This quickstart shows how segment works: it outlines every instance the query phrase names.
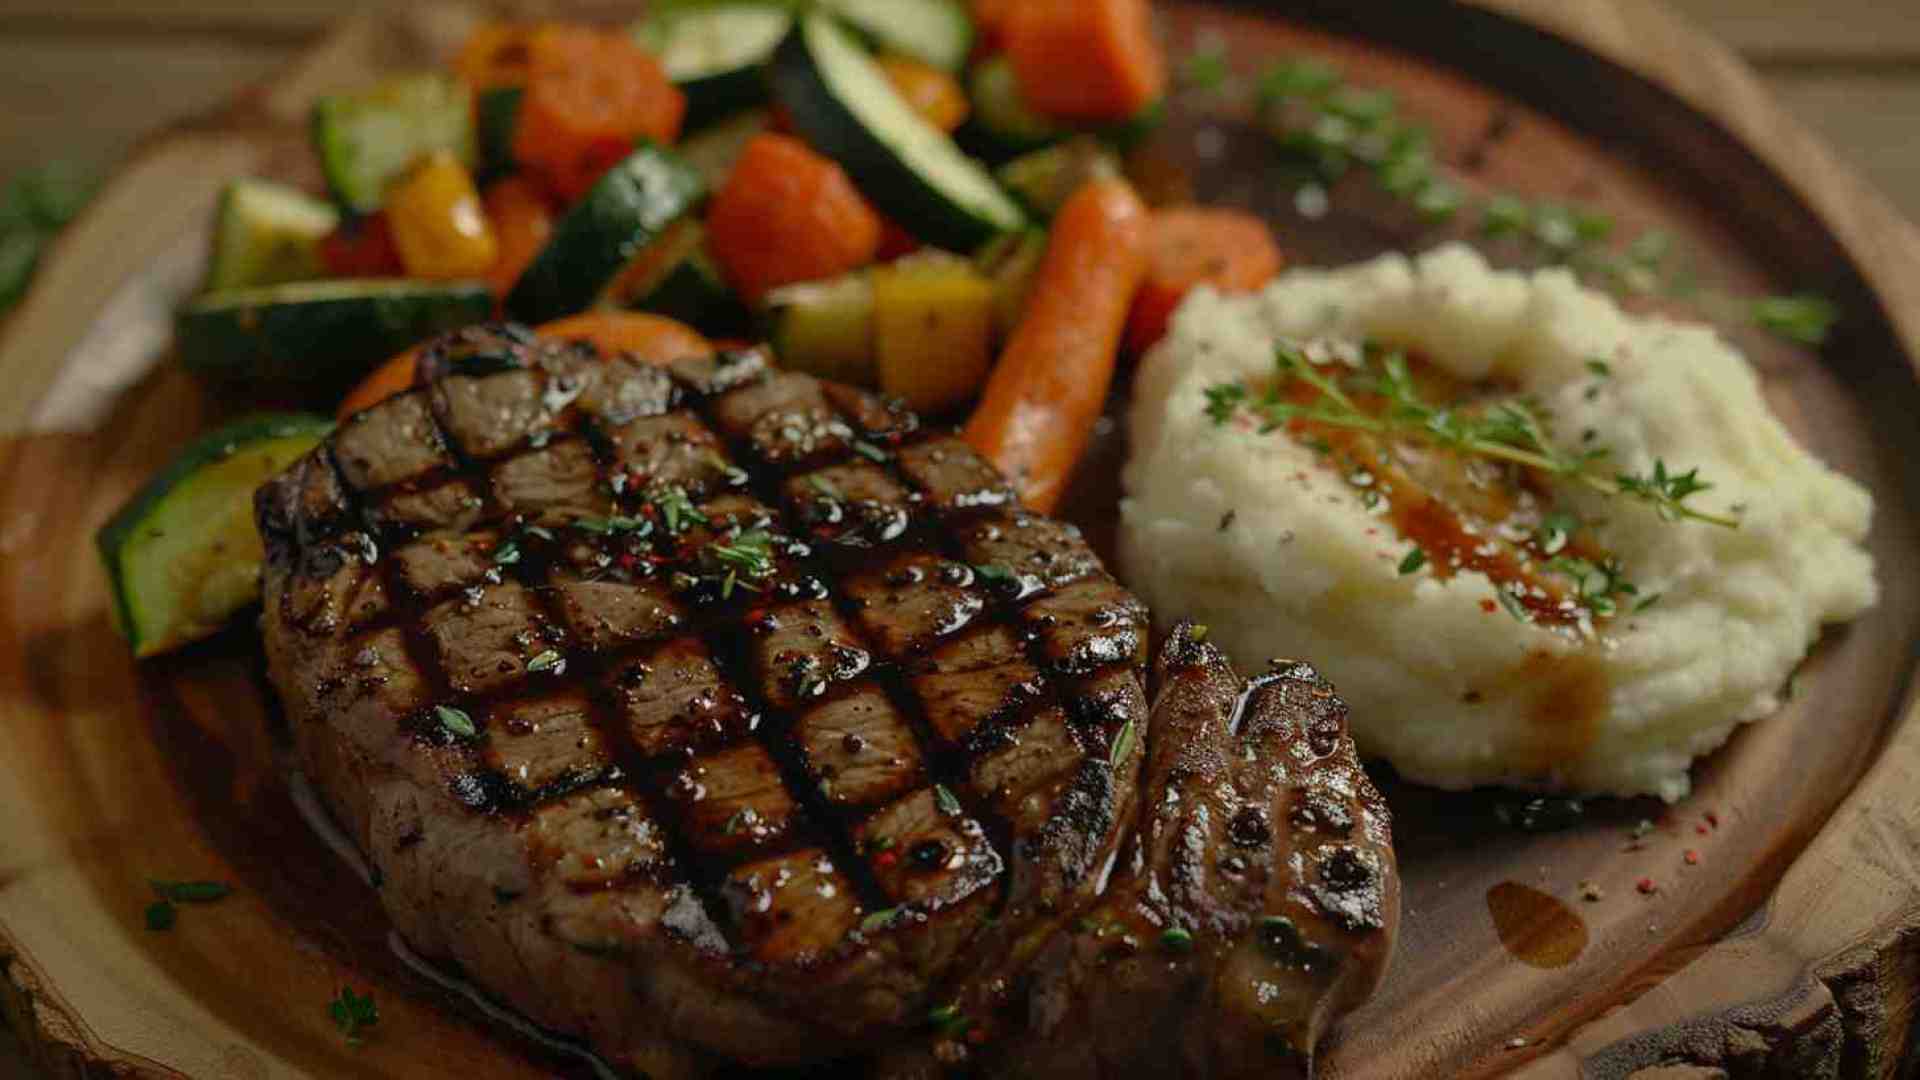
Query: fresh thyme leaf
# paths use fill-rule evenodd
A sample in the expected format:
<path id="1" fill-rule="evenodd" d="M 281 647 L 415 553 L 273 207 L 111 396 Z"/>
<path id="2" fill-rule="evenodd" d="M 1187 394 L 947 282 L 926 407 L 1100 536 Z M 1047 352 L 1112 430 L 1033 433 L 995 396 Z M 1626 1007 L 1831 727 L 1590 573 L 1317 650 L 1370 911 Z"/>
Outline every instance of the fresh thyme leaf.
<path id="1" fill-rule="evenodd" d="M 1398 575 L 1405 576 L 1414 574 L 1427 564 L 1428 560 L 1427 552 L 1416 546 L 1405 556 L 1398 566 Z"/>
<path id="2" fill-rule="evenodd" d="M 1008 583 L 1017 580 L 1017 576 L 1010 568 L 997 564 L 981 564 L 970 567 L 977 579 L 986 584 L 995 585 Z"/>
<path id="3" fill-rule="evenodd" d="M 752 828 L 758 821 L 758 815 L 756 811 L 749 807 L 737 810 L 727 818 L 723 826 L 724 835 L 734 836 L 744 829 Z"/>
<path id="4" fill-rule="evenodd" d="M 1209 387 L 1204 391 L 1207 401 L 1206 414 L 1217 427 L 1226 424 L 1249 396 L 1246 387 L 1236 383 L 1225 383 Z"/>
<path id="5" fill-rule="evenodd" d="M 442 728 L 456 736 L 464 738 L 474 738 L 477 734 L 477 728 L 470 715 L 459 709 L 444 705 L 435 705 L 434 710 L 435 716 Z"/>
<path id="6" fill-rule="evenodd" d="M 1192 934 L 1183 928 L 1177 927 L 1170 927 L 1161 934 L 1161 945 L 1168 951 L 1184 953 L 1192 950 L 1194 942 Z"/>
<path id="7" fill-rule="evenodd" d="M 648 491 L 645 500 L 647 507 L 654 511 L 669 534 L 678 535 L 694 524 L 708 524 L 708 518 L 696 507 L 685 488 L 677 485 L 660 485 Z"/>
<path id="8" fill-rule="evenodd" d="M 1603 360 L 1596 358 L 1586 361 L 1586 367 L 1589 372 L 1602 379 L 1611 378 L 1612 372 L 1610 364 Z"/>
<path id="9" fill-rule="evenodd" d="M 872 933 L 889 925 L 900 915 L 903 909 L 899 906 L 895 906 L 874 911 L 863 918 L 859 926 L 860 930 L 864 933 Z"/>
<path id="10" fill-rule="evenodd" d="M 934 789 L 936 804 L 941 813 L 948 816 L 958 816 L 963 813 L 963 807 L 955 795 L 943 784 L 935 784 Z"/>
<path id="11" fill-rule="evenodd" d="M 1136 729 L 1134 720 L 1130 715 L 1115 738 L 1110 750 L 1110 767 L 1117 771 L 1131 754 L 1136 737 Z"/>
<path id="12" fill-rule="evenodd" d="M 510 539 L 500 543 L 493 551 L 493 562 L 497 565 L 504 566 L 516 564 L 521 561 L 522 554 L 516 542 Z"/>
<path id="13" fill-rule="evenodd" d="M 963 1033 L 972 1023 L 956 1005 L 946 1004 L 930 1009 L 928 1016 L 929 1022 L 934 1029 L 944 1035 L 953 1035 Z"/>
<path id="14" fill-rule="evenodd" d="M 1535 539 L 1542 552 L 1549 556 L 1556 555 L 1565 548 L 1570 536 L 1578 526 L 1578 522 L 1571 514 L 1564 512 L 1556 512 L 1547 515 L 1542 521 Z"/>
<path id="15" fill-rule="evenodd" d="M 173 904 L 164 899 L 152 902 L 145 910 L 145 926 L 150 931 L 159 932 L 169 930 L 174 926 L 177 920 L 177 910 Z"/>
<path id="16" fill-rule="evenodd" d="M 1653 593 L 1639 600 L 1634 606 L 1633 611 L 1637 613 L 1646 611 L 1657 605 L 1663 597 L 1663 593 Z"/>
<path id="17" fill-rule="evenodd" d="M 1531 623 L 1533 619 L 1531 614 L 1520 600 L 1512 591 L 1506 588 L 1496 588 L 1496 594 L 1500 604 L 1510 616 L 1523 623 Z"/>
<path id="18" fill-rule="evenodd" d="M 329 1003 L 328 1014 L 350 1044 L 357 1045 L 362 1041 L 361 1032 L 377 1025 L 379 1018 L 377 1007 L 371 994 L 363 995 L 356 994 L 350 987 L 343 987 L 338 996 Z"/>
<path id="19" fill-rule="evenodd" d="M 1824 345 L 1840 315 L 1839 308 L 1830 300 L 1816 295 L 1804 294 L 1768 297 L 1755 301 L 1751 308 L 1751 318 L 1761 328 L 1794 342 L 1810 346 Z"/>
<path id="20" fill-rule="evenodd" d="M 535 656 L 527 662 L 526 670 L 533 673 L 555 672 L 560 673 L 564 671 L 565 661 L 560 653 L 549 648 Z"/>
<path id="21" fill-rule="evenodd" d="M 807 477 L 808 485 L 818 494 L 829 499 L 837 499 L 841 498 L 840 492 L 826 479 L 816 474 Z"/>
<path id="22" fill-rule="evenodd" d="M 576 519 L 573 523 L 577 528 L 590 533 L 605 536 L 627 533 L 645 536 L 651 532 L 652 524 L 644 519 L 639 518 L 614 515 L 609 517 Z"/>
<path id="23" fill-rule="evenodd" d="M 876 463 L 884 464 L 891 460 L 890 456 L 885 450 L 874 444 L 865 440 L 857 440 L 851 445 L 854 451 L 867 459 Z"/>

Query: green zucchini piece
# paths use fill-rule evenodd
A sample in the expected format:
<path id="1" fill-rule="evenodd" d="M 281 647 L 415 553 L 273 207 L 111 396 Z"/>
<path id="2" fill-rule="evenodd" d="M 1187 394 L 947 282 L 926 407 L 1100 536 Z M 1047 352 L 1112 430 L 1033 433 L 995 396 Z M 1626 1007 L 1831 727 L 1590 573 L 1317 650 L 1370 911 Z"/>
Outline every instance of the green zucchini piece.
<path id="1" fill-rule="evenodd" d="M 973 250 L 999 234 L 1025 225 L 1027 215 L 980 164 L 964 155 L 948 136 L 924 120 L 903 100 L 859 43 L 831 16 L 817 12 L 803 17 L 776 53 L 772 77 L 776 95 L 808 142 L 841 164 L 870 200 L 929 245 L 955 250 Z"/>
<path id="2" fill-rule="evenodd" d="M 746 146 L 754 138 L 770 130 L 772 125 L 771 112 L 766 109 L 751 109 L 720 119 L 698 132 L 683 139 L 675 148 L 676 152 L 697 171 L 710 191 L 717 191 L 726 183 Z"/>
<path id="3" fill-rule="evenodd" d="M 475 118 L 481 178 L 494 179 L 514 172 L 517 167 L 513 149 L 524 90 L 519 87 L 496 87 L 478 92 L 475 99 Z"/>
<path id="4" fill-rule="evenodd" d="M 765 300 L 771 326 L 770 340 L 783 367 L 850 384 L 872 386 L 878 379 L 874 329 L 876 302 L 871 276 L 863 270 L 837 279 L 787 286 L 771 291 Z"/>
<path id="5" fill-rule="evenodd" d="M 724 115 L 765 102 L 768 93 L 765 78 L 767 62 L 794 22 L 791 10 L 770 3 L 728 2 L 654 13 L 635 26 L 634 33 L 641 46 L 659 57 L 670 80 L 686 94 L 688 129 L 696 129 Z"/>
<path id="6" fill-rule="evenodd" d="M 631 264 L 673 224 L 698 209 L 706 193 L 706 186 L 692 166 L 667 149 L 645 144 L 605 174 L 570 212 L 558 222 L 547 244 L 530 265 L 506 299 L 505 309 L 516 320 L 536 324 L 591 308 L 604 301 L 627 274 Z"/>
<path id="7" fill-rule="evenodd" d="M 333 206 L 294 188 L 267 180 L 244 178 L 230 182 L 220 197 L 206 289 L 224 289 L 263 286 L 324 277 L 326 271 L 320 255 L 320 244 L 338 225 L 341 217 Z"/>
<path id="8" fill-rule="evenodd" d="M 426 73 L 392 78 L 359 92 L 322 97 L 313 107 L 312 136 L 327 184 L 337 202 L 352 213 L 368 214 L 382 207 L 389 185 L 425 154 L 446 149 L 472 169 L 477 155 L 472 92 L 462 80 L 448 74 Z"/>
<path id="9" fill-rule="evenodd" d="M 265 415 L 243 419 L 195 441 L 149 482 L 95 536 L 109 583 L 115 624 L 138 658 L 158 655 L 213 634 L 258 597 L 263 548 L 253 520 L 253 494 L 262 483 L 314 448 L 333 428 L 329 419 L 304 415 Z"/>
<path id="10" fill-rule="evenodd" d="M 884 51 L 899 53 L 947 71 L 958 72 L 972 52 L 976 32 L 968 12 L 958 0 L 821 0 L 821 6 L 839 16 Z"/>
<path id="11" fill-rule="evenodd" d="M 177 343 L 185 365 L 204 374 L 233 380 L 314 385 L 323 388 L 343 387 L 389 357 L 431 335 L 489 319 L 494 302 L 485 282 L 437 282 L 395 279 L 358 279 L 342 281 L 321 281 L 205 293 L 189 302 L 176 316 Z"/>
<path id="12" fill-rule="evenodd" d="M 1133 148 L 1157 130 L 1165 116 L 1165 101 L 1156 101 L 1126 120 L 1094 128 L 1071 128 L 1036 113 L 1023 99 L 1011 62 L 1001 53 L 975 66 L 967 81 L 972 110 L 961 135 L 968 145 L 995 162 L 1040 149 L 1081 133 L 1093 135 L 1123 151 Z"/>
<path id="13" fill-rule="evenodd" d="M 621 285 L 621 294 L 614 302 L 629 309 L 663 315 L 695 327 L 710 337 L 741 337 L 749 334 L 751 319 L 745 305 L 725 281 L 723 275 L 706 250 L 704 225 L 690 216 L 673 225 L 647 252 L 644 273 Z"/>

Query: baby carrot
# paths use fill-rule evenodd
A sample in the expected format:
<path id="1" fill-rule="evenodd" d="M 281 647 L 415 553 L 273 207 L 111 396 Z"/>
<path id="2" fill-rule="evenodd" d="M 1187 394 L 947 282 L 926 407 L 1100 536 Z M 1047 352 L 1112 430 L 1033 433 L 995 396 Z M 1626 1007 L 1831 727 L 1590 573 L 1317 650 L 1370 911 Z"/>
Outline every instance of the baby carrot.
<path id="1" fill-rule="evenodd" d="M 982 400 L 964 431 L 967 442 L 1009 476 L 1029 507 L 1046 512 L 1057 505 L 1105 404 L 1130 306 L 1148 267 L 1148 210 L 1124 180 L 1096 180 L 1082 187 L 1060 210 L 1026 309 L 991 376 Z"/>

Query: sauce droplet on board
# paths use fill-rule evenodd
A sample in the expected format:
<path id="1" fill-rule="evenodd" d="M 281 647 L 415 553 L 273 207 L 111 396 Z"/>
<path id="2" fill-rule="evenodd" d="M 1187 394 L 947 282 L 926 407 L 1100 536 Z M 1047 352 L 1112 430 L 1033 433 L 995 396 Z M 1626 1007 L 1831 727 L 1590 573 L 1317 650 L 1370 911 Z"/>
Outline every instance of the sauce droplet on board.
<path id="1" fill-rule="evenodd" d="M 1515 957 L 1530 966 L 1545 969 L 1557 969 L 1571 964 L 1586 947 L 1589 937 L 1585 923 L 1572 909 L 1551 895 L 1519 883 L 1503 882 L 1492 887 L 1487 894 L 1488 907 L 1501 943 Z"/>

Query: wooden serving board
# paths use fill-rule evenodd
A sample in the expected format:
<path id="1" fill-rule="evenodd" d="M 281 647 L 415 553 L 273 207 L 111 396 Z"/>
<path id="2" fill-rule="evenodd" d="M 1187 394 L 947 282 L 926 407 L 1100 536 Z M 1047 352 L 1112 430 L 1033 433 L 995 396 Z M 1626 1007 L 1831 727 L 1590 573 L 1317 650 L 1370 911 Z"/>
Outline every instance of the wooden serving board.
<path id="1" fill-rule="evenodd" d="M 1920 715 L 1913 684 L 1920 606 L 1920 236 L 1777 110 L 1737 61 L 1647 0 L 1498 0 L 1480 6 L 1295 0 L 1284 20 L 1246 5 L 1167 4 L 1164 15 L 1176 49 L 1213 32 L 1248 66 L 1283 53 L 1310 53 L 1342 64 L 1356 81 L 1395 89 L 1473 185 L 1599 204 L 1629 228 L 1671 229 L 1708 273 L 1747 293 L 1809 288 L 1838 299 L 1848 318 L 1820 356 L 1739 332 L 1777 410 L 1816 454 L 1868 484 L 1880 501 L 1872 539 L 1885 595 L 1876 611 L 1816 649 L 1784 714 L 1744 732 L 1696 771 L 1697 793 L 1681 806 L 1601 801 L 1569 831 L 1525 834 L 1498 823 L 1493 795 L 1443 795 L 1388 781 L 1406 886 L 1406 930 L 1384 989 L 1325 1046 L 1326 1076 L 1881 1077 L 1903 1075 L 1920 975 Z M 310 181 L 302 120 L 313 95 L 397 64 L 428 62 L 461 34 L 472 12 L 434 8 L 349 23 L 297 69 L 218 116 L 152 140 L 61 243 L 0 344 L 0 642 L 0 940 L 9 1016 L 52 1075 L 512 1077 L 589 1074 L 578 1061 L 517 1037 L 395 956 L 376 899 L 297 814 L 272 732 L 278 721 L 246 627 L 164 661 L 136 667 L 112 633 L 91 534 L 154 466 L 226 410 L 168 360 L 168 312 L 196 283 L 214 194 L 228 178 L 252 172 Z M 1204 100 L 1182 99 L 1162 141 L 1205 199 L 1266 210 L 1296 261 L 1325 263 L 1438 240 L 1388 207 L 1361 204 L 1312 221 L 1294 212 L 1260 138 Z M 217 905 L 186 907 L 170 933 L 143 928 L 149 878 L 228 880 L 240 891 Z M 1121 437 L 1114 433 L 1089 458 L 1072 505 L 1097 537 L 1110 528 Z M 363 1046 L 347 1045 L 325 1011 L 343 985 L 376 995 L 381 1022 Z"/>

